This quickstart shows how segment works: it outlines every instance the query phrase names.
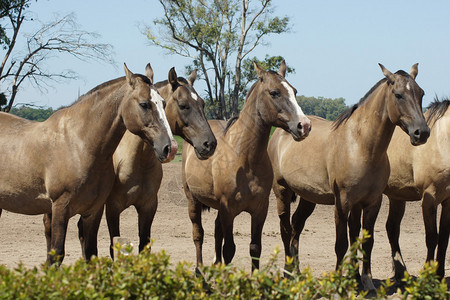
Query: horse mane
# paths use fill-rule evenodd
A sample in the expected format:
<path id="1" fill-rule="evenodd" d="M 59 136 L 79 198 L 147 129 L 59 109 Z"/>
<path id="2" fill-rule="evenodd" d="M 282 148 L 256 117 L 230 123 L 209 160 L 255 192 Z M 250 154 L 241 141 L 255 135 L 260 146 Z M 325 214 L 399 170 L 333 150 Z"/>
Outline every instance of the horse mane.
<path id="1" fill-rule="evenodd" d="M 230 127 L 238 120 L 239 116 L 240 115 L 236 116 L 235 116 L 229 119 L 226 126 L 224 130 L 224 134 L 226 134 Z"/>
<path id="2" fill-rule="evenodd" d="M 224 130 L 224 134 L 226 134 L 230 127 L 238 120 L 239 116 L 240 115 L 236 116 L 235 116 L 229 119 L 226 126 Z M 250 96 L 254 90 L 256 85 L 259 81 L 259 80 L 252 85 L 247 94 L 245 101 L 245 103 Z M 271 72 L 275 73 L 276 72 L 270 71 L 267 72 Z"/>
<path id="3" fill-rule="evenodd" d="M 63 109 L 68 108 L 80 102 L 93 93 L 104 88 L 108 86 L 113 85 L 123 80 L 124 80 L 125 76 L 124 76 L 114 79 L 113 79 L 98 85 L 81 96 L 71 104 L 67 106 L 63 106 L 59 107 L 56 111 L 62 110 Z M 135 77 L 138 77 L 142 79 L 145 83 L 150 84 L 151 84 L 151 82 L 149 78 L 143 75 L 139 74 L 134 74 Z"/>
<path id="4" fill-rule="evenodd" d="M 436 123 L 436 121 L 443 117 L 450 105 L 450 100 L 448 99 L 444 99 L 440 101 L 436 96 L 434 100 L 427 108 L 428 115 L 426 119 L 427 124 L 431 127 Z"/>
<path id="5" fill-rule="evenodd" d="M 360 99 L 358 103 L 353 105 L 353 106 L 341 113 L 338 117 L 333 123 L 332 125 L 332 129 L 335 130 L 349 119 L 355 110 L 359 107 L 364 104 L 371 94 L 382 84 L 388 80 L 384 78 L 380 80 L 366 93 L 364 97 Z M 406 77 L 410 77 L 410 75 L 406 72 L 402 70 L 398 70 L 395 74 L 400 75 Z"/>
<path id="6" fill-rule="evenodd" d="M 169 81 L 166 78 L 166 80 L 155 83 L 154 86 L 158 89 L 162 87 L 167 85 Z M 183 77 L 177 77 L 178 82 L 182 82 L 182 83 L 187 85 L 189 84 L 187 80 Z"/>

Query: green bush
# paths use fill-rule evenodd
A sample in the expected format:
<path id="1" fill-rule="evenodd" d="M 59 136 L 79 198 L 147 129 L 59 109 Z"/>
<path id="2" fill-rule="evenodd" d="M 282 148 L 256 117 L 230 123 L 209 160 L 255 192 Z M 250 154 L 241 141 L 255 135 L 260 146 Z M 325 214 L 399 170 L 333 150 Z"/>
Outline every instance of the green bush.
<path id="1" fill-rule="evenodd" d="M 72 265 L 44 266 L 28 269 L 21 265 L 12 270 L 0 265 L 0 299 L 224 299 L 311 299 L 323 297 L 327 299 L 343 298 L 348 299 L 363 298 L 365 294 L 358 289 L 358 283 L 355 277 L 358 267 L 357 253 L 362 250 L 361 244 L 367 236 L 352 246 L 341 269 L 325 274 L 320 279 L 313 276 L 311 270 L 307 268 L 299 274 L 292 274 L 290 279 L 285 278 L 283 271 L 275 263 L 279 250 L 275 250 L 272 258 L 264 268 L 251 273 L 230 265 L 216 265 L 209 267 L 205 266 L 199 269 L 200 276 L 196 276 L 193 265 L 186 263 L 171 264 L 169 257 L 164 251 L 157 253 L 150 253 L 149 247 L 139 255 L 127 255 L 119 254 L 116 261 L 106 258 L 94 258 L 89 264 L 81 260 Z M 417 280 L 405 273 L 404 290 L 397 290 L 398 297 L 405 299 L 450 299 L 445 281 L 439 281 L 435 274 L 436 264 L 426 265 Z M 388 281 L 377 290 L 377 298 L 384 298 L 391 283 Z"/>

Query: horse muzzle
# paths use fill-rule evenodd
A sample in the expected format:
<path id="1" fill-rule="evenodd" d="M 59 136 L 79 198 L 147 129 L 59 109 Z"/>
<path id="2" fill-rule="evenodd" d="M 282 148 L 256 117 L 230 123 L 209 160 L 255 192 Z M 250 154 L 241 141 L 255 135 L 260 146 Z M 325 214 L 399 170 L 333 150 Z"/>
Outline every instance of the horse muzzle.
<path id="1" fill-rule="evenodd" d="M 416 146 L 421 145 L 426 143 L 428 138 L 430 135 L 430 128 L 427 126 L 423 126 L 423 128 L 414 129 L 409 133 L 410 137 L 410 141 L 413 146 Z"/>
<path id="2" fill-rule="evenodd" d="M 162 163 L 166 163 L 171 161 L 174 159 L 178 149 L 178 145 L 176 141 L 173 139 L 171 139 L 171 144 L 166 146 L 161 156 L 159 159 Z"/>
<path id="3" fill-rule="evenodd" d="M 312 128 L 312 125 L 310 120 L 305 116 L 305 117 L 301 119 L 301 121 L 296 124 L 292 125 L 294 126 L 289 126 L 289 128 L 288 132 L 291 134 L 295 141 L 300 141 L 306 138 L 309 134 Z"/>
<path id="4" fill-rule="evenodd" d="M 195 152 L 196 155 L 198 159 L 203 160 L 204 160 L 210 157 L 214 154 L 217 144 L 217 140 L 214 138 L 213 140 L 209 140 L 202 143 L 200 147 L 194 146 Z"/>

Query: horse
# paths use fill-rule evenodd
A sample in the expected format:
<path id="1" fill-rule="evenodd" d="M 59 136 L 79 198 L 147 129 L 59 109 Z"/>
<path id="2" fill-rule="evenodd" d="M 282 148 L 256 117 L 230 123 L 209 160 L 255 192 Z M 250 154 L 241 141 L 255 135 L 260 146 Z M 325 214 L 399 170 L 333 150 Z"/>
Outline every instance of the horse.
<path id="1" fill-rule="evenodd" d="M 286 257 L 286 269 L 291 270 L 298 266 L 298 252 L 299 236 L 307 219 L 313 211 L 316 204 L 334 205 L 336 234 L 335 251 L 337 258 L 336 269 L 338 269 L 348 248 L 347 223 L 349 227 L 350 242 L 355 242 L 359 233 L 361 210 L 364 210 L 363 226 L 371 236 L 363 245 L 365 253 L 361 280 L 365 289 L 374 290 L 371 272 L 370 260 L 373 243 L 374 224 L 381 204 L 382 194 L 389 178 L 389 164 L 386 152 L 396 125 L 400 127 L 410 136 L 411 145 L 420 145 L 426 142 L 430 132 L 422 113 L 421 104 L 424 93 L 415 80 L 418 73 L 418 64 L 413 65 L 409 74 L 401 70 L 393 74 L 379 63 L 384 77 L 373 86 L 359 102 L 344 112 L 333 122 L 314 116 L 309 117 L 315 129 L 308 139 L 300 143 L 293 143 L 283 131 L 275 130 L 268 146 L 268 151 L 274 171 L 273 190 L 277 200 L 277 208 L 280 221 L 280 229 Z M 299 204 L 290 222 L 290 204 L 296 200 L 296 194 L 300 196 Z M 295 265 L 288 265 L 288 257 L 294 258 Z"/>
<path id="2" fill-rule="evenodd" d="M 158 203 L 157 195 L 163 175 L 161 162 L 157 159 L 152 148 L 133 134 L 126 132 L 113 156 L 115 179 L 113 188 L 106 201 L 106 218 L 111 241 L 111 257 L 114 257 L 113 244 L 113 238 L 120 235 L 119 224 L 121 212 L 132 205 L 136 208 L 138 215 L 139 239 L 139 252 L 150 242 L 150 235 L 151 227 Z M 194 89 L 193 85 L 197 75 L 196 69 L 191 73 L 188 79 L 178 77 L 173 67 L 169 72 L 167 80 L 154 84 L 158 91 L 166 101 L 165 111 L 172 133 L 181 137 L 194 147 L 198 159 L 206 159 L 214 153 L 217 142 L 206 119 L 204 112 L 204 102 Z"/>
<path id="3" fill-rule="evenodd" d="M 389 211 L 386 228 L 390 245 L 396 282 L 402 279 L 406 267 L 399 247 L 400 224 L 404 214 L 406 201 L 417 201 L 422 200 L 422 208 L 425 227 L 427 252 L 426 261 L 434 260 L 436 246 L 438 246 L 436 257 L 438 264 L 437 275 L 442 278 L 445 274 L 445 260 L 449 237 L 450 223 L 450 111 L 450 100 L 439 101 L 436 99 L 429 107 L 425 114 L 427 122 L 431 129 L 431 135 L 427 143 L 419 147 L 411 147 L 399 130 L 395 131 L 388 150 L 388 155 L 391 167 L 391 172 L 387 186 L 383 193 L 389 197 Z M 438 234 L 436 222 L 438 204 L 442 206 L 439 229 Z"/>
<path id="4" fill-rule="evenodd" d="M 267 151 L 267 146 L 272 126 L 280 127 L 287 131 L 297 141 L 302 140 L 308 136 L 311 126 L 309 119 L 304 115 L 295 98 L 296 90 L 285 78 L 286 65 L 283 61 L 278 72 L 264 70 L 254 62 L 254 67 L 258 77 L 257 82 L 253 84 L 248 93 L 240 116 L 229 121 L 213 120 L 209 122 L 218 142 L 215 153 L 207 160 L 199 160 L 194 153 L 194 149 L 188 143 L 184 143 L 182 155 L 182 178 L 183 186 L 188 202 L 188 210 L 193 229 L 193 239 L 196 250 L 196 271 L 203 264 L 202 249 L 204 234 L 201 220 L 202 208 L 207 207 L 218 210 L 215 232 L 216 250 L 216 263 L 222 262 L 222 244 L 223 240 L 223 258 L 225 263 L 229 264 L 234 256 L 236 247 L 233 238 L 233 222 L 235 217 L 245 210 L 251 215 L 251 231 L 250 254 L 252 258 L 252 269 L 259 268 L 259 258 L 261 254 L 261 236 L 268 209 L 269 197 L 273 174 Z"/>
<path id="5" fill-rule="evenodd" d="M 132 73 L 124 63 L 125 77 L 120 78 L 103 83 L 82 96 L 71 106 L 58 110 L 44 122 L 29 121 L 6 113 L 0 113 L 0 148 L 2 152 L 0 159 L 0 208 L 11 212 L 29 215 L 44 214 L 44 219 L 47 242 L 47 262 L 51 264 L 62 262 L 65 252 L 64 248 L 68 222 L 73 215 L 80 214 L 86 221 L 84 235 L 85 242 L 83 249 L 86 256 L 97 255 L 97 234 L 99 223 L 93 222 L 96 213 L 102 209 L 114 181 L 112 157 L 115 150 L 126 130 L 137 135 L 152 146 L 158 159 L 162 161 L 174 158 L 176 150 L 176 143 L 173 138 L 163 108 L 163 99 L 157 92 L 150 79 L 146 76 Z M 147 75 L 152 74 L 152 68 L 148 64 L 146 70 Z"/>

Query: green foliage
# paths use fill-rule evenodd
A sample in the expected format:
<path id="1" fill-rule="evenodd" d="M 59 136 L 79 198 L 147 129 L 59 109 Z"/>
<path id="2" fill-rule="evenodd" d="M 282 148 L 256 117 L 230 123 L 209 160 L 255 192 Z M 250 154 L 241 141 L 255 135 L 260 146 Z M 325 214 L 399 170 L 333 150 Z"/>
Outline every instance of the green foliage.
<path id="1" fill-rule="evenodd" d="M 35 108 L 27 106 L 23 106 L 19 107 L 13 107 L 10 112 L 10 113 L 29 120 L 40 121 L 40 122 L 44 121 L 50 117 L 54 112 L 55 111 L 51 108 Z"/>
<path id="2" fill-rule="evenodd" d="M 319 97 L 317 98 L 313 97 L 297 96 L 297 101 L 305 114 L 310 115 L 315 115 L 324 118 L 328 120 L 333 121 L 343 112 L 349 107 L 345 103 L 345 98 L 338 98 L 334 99 Z"/>
<path id="3" fill-rule="evenodd" d="M 18 13 L 21 6 L 25 9 L 29 7 L 31 0 L 0 0 L 0 20 L 11 15 L 13 20 Z M 7 33 L 7 28 L 2 24 L 0 24 L 0 45 L 3 49 L 7 49 L 10 45 L 11 41 Z"/>
<path id="4" fill-rule="evenodd" d="M 436 274 L 437 266 L 436 262 L 425 263 L 424 269 L 420 273 L 419 277 L 415 279 L 410 275 L 406 271 L 403 280 L 405 284 L 404 300 L 409 296 L 413 299 L 450 299 L 450 293 L 447 286 L 445 279 L 440 280 Z"/>
<path id="5" fill-rule="evenodd" d="M 165 13 L 159 18 L 153 20 L 153 26 L 146 27 L 145 34 L 151 43 L 166 50 L 170 53 L 192 58 L 192 65 L 186 67 L 190 70 L 197 68 L 199 77 L 206 82 L 206 95 L 202 95 L 206 102 L 207 114 L 216 119 L 225 119 L 237 114 L 242 103 L 242 92 L 250 80 L 241 77 L 242 60 L 259 45 L 264 43 L 264 39 L 271 34 L 281 34 L 289 31 L 289 18 L 275 16 L 272 7 L 273 0 L 265 0 L 252 2 L 233 0 L 185 0 L 179 1 L 159 0 Z"/>
<path id="6" fill-rule="evenodd" d="M 364 299 L 365 293 L 359 291 L 355 276 L 358 269 L 358 251 L 362 250 L 361 244 L 367 239 L 366 235 L 352 246 L 342 266 L 339 270 L 324 274 L 321 278 L 314 277 L 309 267 L 298 274 L 293 274 L 290 279 L 285 278 L 283 271 L 277 267 L 275 263 L 280 250 L 275 250 L 266 267 L 251 273 L 233 266 L 220 264 L 209 267 L 205 266 L 199 269 L 201 276 L 196 276 L 191 264 L 181 262 L 175 265 L 171 265 L 169 257 L 162 251 L 158 253 L 150 253 L 150 246 L 139 255 L 130 255 L 130 249 L 119 253 L 115 262 L 108 258 L 95 258 L 88 263 L 81 259 L 72 265 L 50 266 L 28 269 L 21 265 L 12 270 L 0 265 L 0 299 L 225 299 L 316 299 L 322 297 L 326 299 Z M 445 281 L 438 281 L 435 274 L 435 265 L 426 266 L 416 280 L 407 274 L 404 280 L 404 292 L 398 289 L 397 294 L 400 299 L 446 299 L 450 296 Z M 389 281 L 377 290 L 377 299 L 386 298 L 386 286 L 390 285 Z"/>

